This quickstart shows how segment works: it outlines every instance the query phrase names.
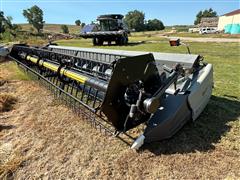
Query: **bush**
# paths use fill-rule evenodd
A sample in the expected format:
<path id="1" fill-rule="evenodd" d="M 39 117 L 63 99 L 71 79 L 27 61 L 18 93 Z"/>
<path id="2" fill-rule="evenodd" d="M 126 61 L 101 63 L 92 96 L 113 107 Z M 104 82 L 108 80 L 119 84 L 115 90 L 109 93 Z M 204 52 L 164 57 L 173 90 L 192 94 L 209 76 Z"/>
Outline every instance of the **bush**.
<path id="1" fill-rule="evenodd" d="M 159 30 L 163 30 L 165 27 L 162 22 L 163 21 L 161 21 L 157 19 L 152 19 L 154 20 L 148 20 L 147 24 L 146 25 L 146 30 L 151 31 Z"/>
<path id="2" fill-rule="evenodd" d="M 62 25 L 61 27 L 62 31 L 64 34 L 68 34 L 69 32 L 68 26 L 66 25 Z"/>

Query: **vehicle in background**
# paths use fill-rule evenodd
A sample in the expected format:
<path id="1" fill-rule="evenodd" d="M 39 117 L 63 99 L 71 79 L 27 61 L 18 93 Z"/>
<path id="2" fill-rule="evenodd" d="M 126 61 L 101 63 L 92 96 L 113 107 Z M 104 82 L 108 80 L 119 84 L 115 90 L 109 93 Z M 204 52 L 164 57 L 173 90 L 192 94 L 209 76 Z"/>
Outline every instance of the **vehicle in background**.
<path id="1" fill-rule="evenodd" d="M 198 28 L 189 28 L 188 31 L 190 33 L 195 33 L 200 31 L 200 29 Z"/>
<path id="2" fill-rule="evenodd" d="M 203 27 L 205 28 L 200 28 L 199 33 L 200 34 L 211 34 L 218 33 L 218 32 L 217 28 L 213 27 Z"/>
<path id="3" fill-rule="evenodd" d="M 97 23 L 95 24 L 88 25 L 84 26 L 80 33 L 80 37 L 87 38 L 92 38 L 93 42 L 93 45 L 103 45 L 104 42 L 108 42 L 109 46 L 113 40 L 117 45 L 124 45 L 128 43 L 128 35 L 130 32 L 128 28 L 124 22 L 123 23 L 123 18 L 124 16 L 120 14 L 109 14 L 107 15 L 100 15 L 97 19 Z"/>

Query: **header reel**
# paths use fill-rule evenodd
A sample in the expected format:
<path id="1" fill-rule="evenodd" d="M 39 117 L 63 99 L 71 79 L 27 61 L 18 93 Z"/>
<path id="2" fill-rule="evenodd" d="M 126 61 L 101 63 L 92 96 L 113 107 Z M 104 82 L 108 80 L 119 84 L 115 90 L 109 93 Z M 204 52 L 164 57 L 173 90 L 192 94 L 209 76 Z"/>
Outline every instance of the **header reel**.
<path id="1" fill-rule="evenodd" d="M 29 70 L 55 88 L 54 93 L 57 91 L 59 95 L 64 94 L 70 97 L 69 104 L 74 107 L 76 103 L 79 103 L 92 113 L 99 119 L 98 123 L 105 122 L 112 125 L 116 131 L 125 133 L 129 130 L 136 127 L 144 122 L 148 124 L 156 120 L 155 115 L 162 108 L 168 108 L 170 101 L 168 102 L 169 97 L 176 97 L 176 101 L 179 101 L 177 97 L 181 94 L 181 96 L 188 97 L 187 91 L 183 92 L 178 83 L 180 78 L 185 78 L 189 76 L 185 70 L 187 68 L 177 61 L 172 67 L 163 63 L 161 67 L 161 71 L 152 53 L 148 53 L 136 55 L 118 55 L 86 51 L 71 50 L 52 47 L 32 47 L 24 45 L 14 45 L 10 54 L 10 57 L 23 67 Z M 186 107 L 186 118 L 191 119 L 191 110 L 187 106 L 186 97 L 182 106 Z M 163 120 L 159 116 L 157 125 L 151 129 L 157 129 L 161 126 L 160 122 Z M 108 61 L 102 59 L 102 57 L 111 57 L 114 56 L 114 60 Z M 176 128 L 179 123 L 174 123 L 171 128 Z M 166 92 L 172 89 L 172 95 Z M 151 127 L 147 125 L 146 131 Z M 166 117 L 171 116 L 169 112 Z M 195 68 L 197 63 L 193 63 Z M 140 142 L 137 147 L 144 142 Z M 164 137 L 158 137 L 159 140 Z M 86 111 L 81 109 L 78 111 Z"/>

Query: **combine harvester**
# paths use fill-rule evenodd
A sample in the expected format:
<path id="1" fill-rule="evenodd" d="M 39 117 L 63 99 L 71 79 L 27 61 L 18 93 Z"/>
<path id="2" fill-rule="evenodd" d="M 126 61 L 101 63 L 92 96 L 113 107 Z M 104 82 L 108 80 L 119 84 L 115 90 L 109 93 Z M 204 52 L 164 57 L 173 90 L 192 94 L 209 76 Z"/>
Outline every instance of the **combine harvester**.
<path id="1" fill-rule="evenodd" d="M 128 44 L 128 35 L 130 32 L 128 29 L 127 25 L 124 23 L 123 18 L 124 16 L 120 14 L 109 14 L 105 15 L 100 15 L 97 19 L 98 23 L 84 26 L 80 33 L 80 37 L 87 38 L 92 38 L 93 45 L 103 45 L 104 42 L 108 42 L 108 46 L 109 45 L 113 42 L 114 42 L 118 45 L 124 45 Z"/>
<path id="2" fill-rule="evenodd" d="M 196 120 L 207 104 L 211 95 L 213 83 L 213 72 L 212 65 L 202 62 L 203 58 L 199 55 L 162 53 L 150 52 L 126 51 L 86 48 L 77 48 L 51 45 L 43 47 L 33 47 L 25 45 L 17 44 L 11 48 L 8 56 L 17 62 L 17 64 L 31 74 L 35 76 L 53 92 L 56 97 L 60 97 L 68 105 L 78 114 L 90 121 L 93 126 L 105 132 L 116 136 L 129 143 L 133 149 L 138 149 L 144 144 L 169 138 L 173 136 L 187 121 Z M 129 135 L 134 131 L 135 136 Z M 3 47 L 1 51 L 5 55 Z M 144 130 L 139 133 L 140 129 Z"/>

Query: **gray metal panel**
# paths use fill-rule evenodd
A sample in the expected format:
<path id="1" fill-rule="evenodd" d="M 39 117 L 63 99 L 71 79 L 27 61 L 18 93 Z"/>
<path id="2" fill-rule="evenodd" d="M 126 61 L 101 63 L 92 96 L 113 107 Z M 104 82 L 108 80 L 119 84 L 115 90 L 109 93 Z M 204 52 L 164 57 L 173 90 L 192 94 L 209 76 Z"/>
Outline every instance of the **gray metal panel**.
<path id="1" fill-rule="evenodd" d="M 63 50 L 71 50 L 77 52 L 83 52 L 94 53 L 94 54 L 98 53 L 104 55 L 108 54 L 110 56 L 114 56 L 119 58 L 119 56 L 127 57 L 132 56 L 136 56 L 151 53 L 154 55 L 154 59 L 157 61 L 157 65 L 160 66 L 164 64 L 171 65 L 178 63 L 182 64 L 185 68 L 191 68 L 196 61 L 198 59 L 199 55 L 187 54 L 179 54 L 169 53 L 149 52 L 135 51 L 115 50 L 104 49 L 92 48 L 79 48 L 75 47 L 59 46 L 48 46 L 51 48 L 58 50 L 62 49 Z M 109 58 L 108 61 L 111 62 L 116 59 Z"/>
<path id="2" fill-rule="evenodd" d="M 147 126 L 144 133 L 145 138 L 144 142 L 149 142 L 158 141 L 172 137 L 187 121 L 191 119 L 191 111 L 188 107 L 187 102 L 188 95 L 170 95 L 165 99 L 163 99 L 162 104 L 163 109 L 160 109 L 155 113 L 153 115 L 149 120 L 147 124 Z"/>

